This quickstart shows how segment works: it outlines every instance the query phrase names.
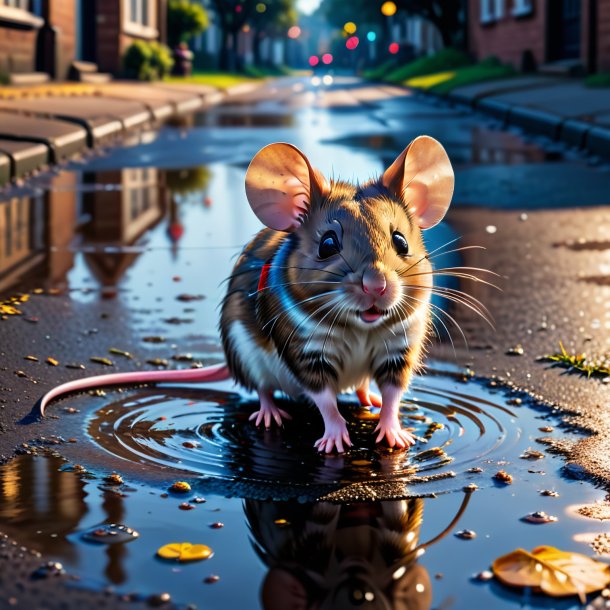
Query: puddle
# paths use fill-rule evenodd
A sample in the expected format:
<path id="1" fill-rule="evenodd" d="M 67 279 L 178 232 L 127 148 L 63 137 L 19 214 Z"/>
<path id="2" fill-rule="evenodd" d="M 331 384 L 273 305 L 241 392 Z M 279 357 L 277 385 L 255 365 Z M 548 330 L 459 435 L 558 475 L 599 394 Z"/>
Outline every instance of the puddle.
<path id="1" fill-rule="evenodd" d="M 41 551 L 79 577 L 78 586 L 99 588 L 111 585 L 119 592 L 146 596 L 166 590 L 178 604 L 194 603 L 206 608 L 288 608 L 307 599 L 307 607 L 342 609 L 358 607 L 407 608 L 472 607 L 515 608 L 526 598 L 493 582 L 477 583 L 470 577 L 489 566 L 495 557 L 516 548 L 546 544 L 590 554 L 587 542 L 604 529 L 598 522 L 579 517 L 572 505 L 599 501 L 603 494 L 586 483 L 559 477 L 562 459 L 545 453 L 545 446 L 535 441 L 558 423 L 549 410 L 509 404 L 516 394 L 442 374 L 430 374 L 415 383 L 402 410 L 403 421 L 422 439 L 409 453 L 377 449 L 370 439 L 374 422 L 356 418 L 363 410 L 344 400 L 355 448 L 345 456 L 324 458 L 311 447 L 320 430 L 318 414 L 298 404 L 287 405 L 295 420 L 282 431 L 263 432 L 246 421 L 253 404 L 233 393 L 213 390 L 150 389 L 110 393 L 104 398 L 70 397 L 62 405 L 99 405 L 86 415 L 84 430 L 79 416 L 61 416 L 67 435 L 77 428 L 97 446 L 81 462 L 92 474 L 79 474 L 59 456 L 22 455 L 0 468 L 0 527 L 23 544 Z M 154 556 L 160 546 L 181 540 L 211 546 L 214 556 L 202 562 L 172 563 Z M 124 524 L 138 532 L 140 537 L 113 544 L 91 543 L 83 534 L 106 523 Z M 105 481 L 108 465 L 106 457 L 119 458 L 124 484 L 112 485 Z M 550 600 L 528 597 L 531 607 L 578 608 L 575 599 Z M 558 517 L 558 522 L 535 526 L 521 520 L 524 514 L 539 510 Z M 188 480 L 193 490 L 184 494 L 166 493 L 169 481 Z M 494 484 L 493 475 L 501 468 L 514 476 L 513 485 Z M 143 482 L 138 473 L 158 471 L 164 482 Z M 531 460 L 518 457 L 532 447 L 544 457 Z M 467 541 L 455 535 L 461 529 L 473 530 L 477 536 Z M 559 497 L 541 496 L 542 489 L 557 491 Z M 480 488 L 473 493 L 461 489 L 472 482 Z M 68 454 L 80 445 L 67 444 L 60 451 Z M 445 454 L 429 455 L 432 447 L 441 448 Z M 565 438 L 560 427 L 550 435 Z M 431 422 L 443 424 L 431 434 Z M 180 509 L 187 502 L 193 510 Z"/>

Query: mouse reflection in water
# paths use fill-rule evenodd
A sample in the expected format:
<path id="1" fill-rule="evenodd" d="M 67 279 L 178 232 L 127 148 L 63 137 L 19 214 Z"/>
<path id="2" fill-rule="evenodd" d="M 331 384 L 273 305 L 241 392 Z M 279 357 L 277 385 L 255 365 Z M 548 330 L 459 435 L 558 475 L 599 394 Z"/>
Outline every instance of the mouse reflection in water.
<path id="1" fill-rule="evenodd" d="M 427 547 L 441 539 L 454 527 L 466 508 L 470 495 L 466 494 L 459 510 L 449 525 L 431 540 L 420 545 L 420 529 L 423 519 L 424 501 L 421 497 L 406 500 L 343 504 L 324 502 L 317 503 L 245 501 L 245 509 L 256 552 L 269 569 L 261 588 L 263 610 L 346 610 L 354 608 L 376 610 L 429 610 L 432 599 L 431 582 L 428 572 L 417 560 Z"/>

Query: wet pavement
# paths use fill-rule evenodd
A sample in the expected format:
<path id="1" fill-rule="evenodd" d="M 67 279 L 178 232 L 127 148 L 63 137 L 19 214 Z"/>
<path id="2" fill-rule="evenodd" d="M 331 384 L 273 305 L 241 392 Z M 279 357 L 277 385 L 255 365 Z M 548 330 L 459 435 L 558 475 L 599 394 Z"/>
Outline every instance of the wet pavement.
<path id="1" fill-rule="evenodd" d="M 66 576 L 29 583 L 29 571 L 8 552 L 1 554 L 0 607 L 32 607 L 28 591 L 60 586 L 61 598 L 77 608 L 82 584 L 97 590 L 112 585 L 120 595 L 136 592 L 136 601 L 167 590 L 177 603 L 211 607 L 290 607 L 282 592 L 306 587 L 309 607 L 335 600 L 335 607 L 352 607 L 357 586 L 342 587 L 340 554 L 358 557 L 365 574 L 402 570 L 395 585 L 364 579 L 392 607 L 452 608 L 533 606 L 570 608 L 577 602 L 527 598 L 493 583 L 472 583 L 470 577 L 513 548 L 549 544 L 591 555 L 590 541 L 606 529 L 598 521 L 579 518 L 569 506 L 603 500 L 609 477 L 609 386 L 599 379 L 570 374 L 535 359 L 559 347 L 601 355 L 610 351 L 610 167 L 548 141 L 501 129 L 493 120 L 391 87 L 375 88 L 348 78 L 326 85 L 306 79 L 282 79 L 171 126 L 134 136 L 123 145 L 38 177 L 6 194 L 0 205 L 0 286 L 4 307 L 17 307 L 21 316 L 4 311 L 0 411 L 0 453 L 7 464 L 0 471 L 0 530 L 63 565 L 79 584 Z M 438 259 L 437 265 L 472 265 L 496 271 L 501 291 L 471 281 L 452 284 L 480 299 L 494 315 L 495 332 L 463 306 L 449 309 L 461 332 L 447 318 L 432 348 L 431 373 L 416 380 L 402 413 L 422 440 L 410 453 L 380 451 L 368 443 L 370 423 L 344 404 L 359 443 L 347 456 L 325 460 L 308 449 L 318 433 L 316 413 L 296 411 L 297 425 L 280 433 L 257 432 L 246 420 L 255 403 L 228 383 L 204 389 L 144 389 L 76 396 L 53 405 L 45 422 L 27 418 L 36 400 L 54 384 L 86 374 L 206 364 L 223 360 L 217 333 L 217 310 L 234 257 L 259 226 L 245 199 L 243 182 L 246 165 L 258 149 L 273 140 L 294 142 L 326 174 L 357 181 L 381 173 L 412 138 L 424 132 L 441 140 L 456 170 L 456 195 L 446 221 L 427 233 L 430 250 L 459 237 L 457 244 L 486 246 Z M 153 558 L 157 548 L 175 538 L 211 545 L 216 555 L 200 564 L 168 564 Z M 137 540 L 111 546 L 82 542 L 81 533 L 89 527 L 121 521 L 141 533 Z M 437 538 L 450 523 L 464 500 L 468 505 L 446 536 L 418 558 L 418 541 Z M 536 509 L 558 516 L 560 522 L 535 526 L 519 520 Z M 182 498 L 161 496 L 174 480 L 189 480 L 194 492 Z M 495 485 L 491 476 L 502 468 L 515 475 L 513 486 Z M 364 538 L 392 548 L 383 558 L 375 557 Z M 126 482 L 115 489 L 102 478 L 115 469 Z M 453 535 L 459 528 L 476 530 L 476 540 L 462 540 Z M 115 591 L 95 599 L 114 608 Z M 541 460 L 518 457 L 531 448 L 542 453 Z M 597 476 L 602 488 L 580 479 L 588 472 Z M 402 531 L 411 545 L 389 544 Z M 461 490 L 474 481 L 481 488 L 472 496 Z M 558 490 L 560 498 L 539 496 L 540 489 Z M 549 454 L 548 447 L 568 454 L 568 460 Z M 81 463 L 95 478 L 73 471 Z M 300 537 L 300 531 L 312 531 L 313 542 Z M 201 582 L 212 574 L 221 576 L 217 583 Z M 520 343 L 523 355 L 506 354 Z M 217 521 L 226 526 L 215 531 L 207 526 Z M 208 502 L 189 502 L 199 494 Z M 362 542 L 346 546 L 349 536 Z M 9 297 L 29 295 L 10 304 Z"/>

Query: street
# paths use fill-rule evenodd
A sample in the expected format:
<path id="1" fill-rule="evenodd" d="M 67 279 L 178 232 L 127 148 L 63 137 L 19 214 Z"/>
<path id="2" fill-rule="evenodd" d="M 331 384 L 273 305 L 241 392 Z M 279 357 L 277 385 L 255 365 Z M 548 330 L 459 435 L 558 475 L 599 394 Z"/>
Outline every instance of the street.
<path id="1" fill-rule="evenodd" d="M 29 295 L 27 300 L 11 302 L 22 314 L 4 313 L 1 382 L 0 457 L 7 463 L 17 450 L 50 447 L 71 462 L 120 471 L 135 482 L 158 487 L 176 477 L 166 470 L 171 461 L 155 452 L 138 454 L 146 464 L 158 460 L 163 470 L 146 469 L 113 448 L 101 459 L 100 449 L 83 430 L 90 413 L 115 394 L 76 397 L 50 407 L 50 417 L 40 421 L 30 414 L 37 400 L 54 385 L 73 378 L 118 370 L 150 369 L 222 362 L 218 332 L 218 309 L 235 256 L 261 226 L 248 205 L 244 190 L 245 169 L 256 152 L 270 142 L 283 141 L 297 145 L 324 175 L 361 183 L 382 173 L 413 138 L 426 133 L 445 145 L 456 174 L 456 190 L 445 221 L 425 234 L 428 251 L 480 245 L 486 248 L 451 252 L 434 260 L 437 267 L 474 266 L 492 271 L 495 286 L 451 277 L 445 285 L 465 291 L 488 307 L 495 329 L 465 305 L 438 301 L 452 316 L 439 323 L 426 360 L 430 369 L 483 380 L 480 387 L 508 388 L 508 397 L 528 397 L 567 414 L 560 439 L 547 443 L 564 457 L 552 457 L 545 486 L 569 485 L 557 475 L 565 463 L 573 477 L 595 479 L 602 487 L 571 493 L 601 500 L 610 483 L 610 422 L 600 414 L 610 406 L 608 380 L 574 373 L 538 359 L 559 351 L 560 342 L 569 351 L 610 359 L 610 165 L 607 159 L 586 156 L 543 138 L 505 129 L 495 119 L 398 86 L 375 86 L 354 77 L 323 75 L 281 78 L 232 92 L 223 103 L 155 131 L 137 133 L 119 147 L 103 149 L 18 185 L 4 193 L 5 214 L 0 240 L 5 255 L 0 261 L 1 302 L 9 306 L 11 297 Z M 538 424 L 521 424 L 515 442 L 534 446 Z M 249 398 L 227 383 L 218 404 L 236 405 Z M 494 487 L 486 505 L 491 512 L 500 492 Z M 447 596 L 449 584 L 440 579 L 433 584 Z M 450 522 L 432 507 L 432 522 Z M 480 603 L 479 589 L 461 599 Z M 530 499 L 537 493 L 535 481 L 522 495 Z M 477 389 L 470 392 L 479 401 L 491 400 Z M 146 435 L 147 426 L 130 423 L 138 434 Z M 99 431 L 125 424 L 111 419 Z M 510 437 L 511 420 L 502 421 L 502 430 Z M 215 461 L 215 471 L 197 474 L 224 476 Z M 248 425 L 236 416 L 235 427 Z M 425 387 L 425 372 L 417 383 Z M 81 413 L 68 413 L 73 404 Z M 237 508 L 228 518 L 236 522 Z"/>

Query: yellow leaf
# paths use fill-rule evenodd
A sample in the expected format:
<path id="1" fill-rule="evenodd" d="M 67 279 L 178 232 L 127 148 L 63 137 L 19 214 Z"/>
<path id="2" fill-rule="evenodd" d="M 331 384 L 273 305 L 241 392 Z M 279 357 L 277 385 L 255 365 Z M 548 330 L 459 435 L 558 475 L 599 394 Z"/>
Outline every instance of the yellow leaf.
<path id="1" fill-rule="evenodd" d="M 180 543 L 170 543 L 159 548 L 157 552 L 158 556 L 165 559 L 171 559 L 183 562 L 186 561 L 192 561 L 208 559 L 212 556 L 213 552 L 211 548 L 202 544 L 193 544 L 186 542 L 182 542 Z"/>
<path id="2" fill-rule="evenodd" d="M 586 594 L 603 589 L 610 581 L 610 566 L 577 553 L 566 552 L 549 546 L 541 546 L 533 549 L 531 553 L 523 549 L 518 549 L 495 560 L 492 567 L 495 576 L 504 584 L 520 587 L 529 587 L 554 597 L 577 595 L 584 604 Z"/>

